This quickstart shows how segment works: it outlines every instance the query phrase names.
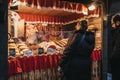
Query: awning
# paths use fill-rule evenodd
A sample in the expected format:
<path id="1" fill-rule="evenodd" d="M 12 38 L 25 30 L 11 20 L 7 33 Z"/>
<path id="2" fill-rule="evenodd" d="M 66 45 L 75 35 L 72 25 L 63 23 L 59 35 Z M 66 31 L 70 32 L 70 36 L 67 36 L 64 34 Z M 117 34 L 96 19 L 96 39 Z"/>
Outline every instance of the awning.
<path id="1" fill-rule="evenodd" d="M 36 22 L 40 23 L 38 22 L 43 23 L 56 24 L 64 24 L 70 21 L 76 20 L 84 16 L 85 15 L 78 15 L 80 14 L 76 15 L 64 16 L 65 17 L 55 16 L 44 16 L 32 14 L 19 13 L 20 17 L 23 19 L 25 19 L 25 21 L 32 22 Z"/>
<path id="2" fill-rule="evenodd" d="M 33 8 L 34 7 L 40 9 L 46 9 L 44 8 L 49 9 L 59 10 L 57 9 L 70 12 L 78 12 L 76 13 L 86 12 L 87 14 L 88 10 L 87 7 L 84 5 L 80 3 L 74 3 L 66 1 L 54 0 L 19 0 L 21 1 L 14 0 L 10 0 L 10 4 L 13 5 L 21 5 L 28 6 Z"/>
<path id="3" fill-rule="evenodd" d="M 54 0 L 20 0 L 19 4 L 18 5 L 18 10 L 15 11 L 18 13 L 19 13 L 20 17 L 24 19 L 29 22 L 40 22 L 60 24 L 65 24 L 70 22 L 71 21 L 77 20 L 80 19 L 85 16 L 94 17 L 99 17 L 100 15 L 100 10 L 99 6 L 96 10 L 90 11 L 89 11 L 86 5 L 79 3 L 74 3 L 66 1 Z M 13 4 L 14 1 L 10 0 L 10 4 L 14 5 Z"/>

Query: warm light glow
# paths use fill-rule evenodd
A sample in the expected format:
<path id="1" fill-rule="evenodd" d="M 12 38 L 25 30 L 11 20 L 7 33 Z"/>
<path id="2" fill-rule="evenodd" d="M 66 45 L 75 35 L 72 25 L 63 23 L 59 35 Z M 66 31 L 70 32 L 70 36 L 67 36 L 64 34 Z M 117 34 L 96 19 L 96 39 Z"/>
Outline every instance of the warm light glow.
<path id="1" fill-rule="evenodd" d="M 21 2 L 17 0 L 13 0 L 11 4 L 9 5 L 12 6 L 17 6 L 21 4 Z"/>
<path id="2" fill-rule="evenodd" d="M 56 6 L 53 6 L 53 9 L 56 9 Z"/>
<path id="3" fill-rule="evenodd" d="M 27 3 L 25 2 L 23 4 L 25 7 Z"/>
<path id="4" fill-rule="evenodd" d="M 42 8 L 38 5 L 37 8 L 40 9 Z"/>
<path id="5" fill-rule="evenodd" d="M 94 5 L 92 5 L 88 7 L 89 10 L 93 10 L 97 7 Z"/>
<path id="6" fill-rule="evenodd" d="M 14 0 L 12 1 L 13 3 L 17 1 L 19 0 Z"/>
<path id="7" fill-rule="evenodd" d="M 83 11 L 83 13 L 84 15 L 88 15 L 88 12 Z"/>
<path id="8" fill-rule="evenodd" d="M 88 10 L 84 5 L 82 8 L 82 12 L 84 15 L 88 15 Z"/>
<path id="9" fill-rule="evenodd" d="M 20 5 L 21 2 L 20 1 L 16 1 L 16 3 L 15 1 L 13 5 L 12 3 L 12 6 L 16 6 Z"/>
<path id="10" fill-rule="evenodd" d="M 44 22 L 43 24 L 42 22 L 42 26 L 47 26 L 48 24 Z"/>

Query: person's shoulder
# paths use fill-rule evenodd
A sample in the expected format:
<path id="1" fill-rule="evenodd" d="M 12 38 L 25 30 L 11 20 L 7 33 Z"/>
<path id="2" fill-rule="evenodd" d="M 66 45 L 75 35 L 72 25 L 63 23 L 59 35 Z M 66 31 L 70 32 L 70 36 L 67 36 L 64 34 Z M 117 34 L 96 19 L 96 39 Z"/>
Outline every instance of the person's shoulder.
<path id="1" fill-rule="evenodd" d="M 83 33 L 83 31 L 81 30 L 74 30 L 73 33 Z"/>
<path id="2" fill-rule="evenodd" d="M 87 31 L 86 34 L 93 35 L 95 34 L 95 32 L 89 31 Z"/>
<path id="3" fill-rule="evenodd" d="M 117 29 L 112 27 L 111 30 L 112 31 L 116 30 Z"/>
<path id="4" fill-rule="evenodd" d="M 116 32 L 118 30 L 120 30 L 120 29 L 116 28 L 111 28 L 111 32 L 112 34 Z"/>

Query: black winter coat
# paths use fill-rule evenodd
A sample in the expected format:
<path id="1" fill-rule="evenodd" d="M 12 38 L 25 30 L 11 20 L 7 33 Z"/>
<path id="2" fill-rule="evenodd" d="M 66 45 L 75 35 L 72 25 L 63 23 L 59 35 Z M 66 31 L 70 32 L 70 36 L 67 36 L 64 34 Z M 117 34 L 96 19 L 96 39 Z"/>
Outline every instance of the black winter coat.
<path id="1" fill-rule="evenodd" d="M 65 49 L 61 60 L 60 65 L 62 69 L 66 79 L 64 80 L 91 80 L 91 66 L 92 62 L 90 57 L 92 52 L 94 48 L 95 42 L 95 37 L 93 32 L 88 32 L 87 30 L 86 34 L 85 34 L 85 31 L 79 30 L 80 31 L 75 31 L 68 41 L 67 46 Z M 79 43 L 84 33 L 85 35 L 85 37 L 82 43 L 79 44 Z"/>
<path id="2" fill-rule="evenodd" d="M 113 55 L 112 53 L 113 57 L 114 57 L 116 54 L 118 58 L 118 55 L 120 58 L 120 27 L 113 29 L 112 32 L 112 51 Z"/>
<path id="3" fill-rule="evenodd" d="M 118 27 L 112 30 L 112 42 L 113 40 L 112 45 L 112 53 L 111 64 L 111 68 L 112 72 L 113 80 L 120 80 L 120 76 L 119 78 L 120 72 L 120 27 Z"/>

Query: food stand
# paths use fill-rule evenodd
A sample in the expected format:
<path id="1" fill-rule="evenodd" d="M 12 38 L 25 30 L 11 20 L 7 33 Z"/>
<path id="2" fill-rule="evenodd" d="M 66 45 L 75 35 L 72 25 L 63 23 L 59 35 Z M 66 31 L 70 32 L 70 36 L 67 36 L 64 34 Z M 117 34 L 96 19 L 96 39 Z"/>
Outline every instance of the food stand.
<path id="1" fill-rule="evenodd" d="M 84 19 L 88 21 L 89 25 L 89 29 L 87 30 L 95 31 L 96 35 L 96 43 L 95 48 L 91 56 L 93 60 L 93 77 L 95 75 L 96 76 L 94 79 L 98 78 L 100 80 L 100 72 L 101 51 L 102 37 L 101 39 L 102 33 L 101 16 L 100 11 L 101 13 L 101 7 L 99 6 L 94 10 L 90 11 L 89 9 L 88 11 L 88 6 L 81 3 L 75 3 L 66 1 L 56 0 L 10 0 L 9 5 L 9 14 L 8 19 L 9 17 L 9 22 L 8 31 L 11 36 L 11 37 L 8 44 L 8 68 L 9 80 L 40 80 L 38 79 L 45 80 L 55 80 L 55 79 L 59 80 L 61 79 L 61 75 L 57 69 L 58 67 L 59 61 L 69 37 L 71 35 L 72 31 L 66 31 L 68 26 Z M 94 69 L 98 69 L 98 72 L 94 72 L 95 70 Z M 44 52 L 40 53 L 40 49 L 44 50 L 42 51 Z M 64 33 L 68 33 L 67 37 L 64 37 L 67 35 Z M 14 53 L 14 55 L 10 55 Z M 11 51 L 12 48 L 12 53 Z M 29 51 L 31 50 L 32 52 Z M 26 54 L 31 54 L 29 55 Z"/>

